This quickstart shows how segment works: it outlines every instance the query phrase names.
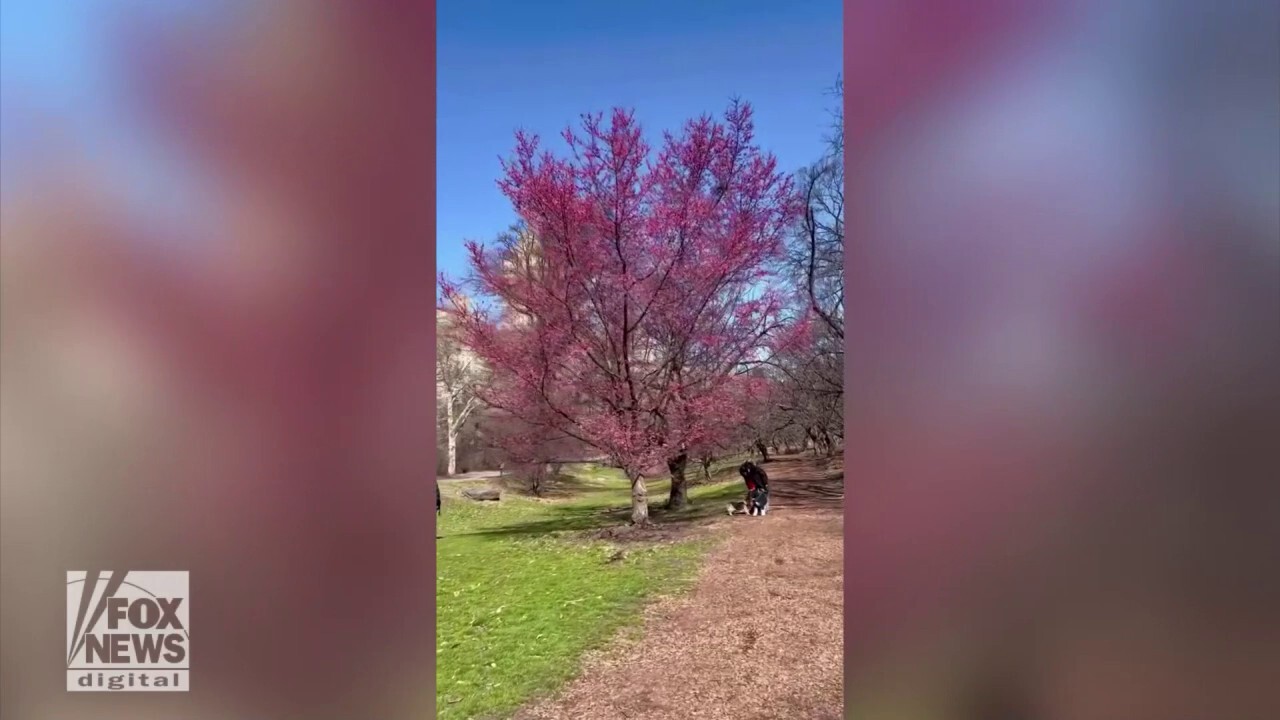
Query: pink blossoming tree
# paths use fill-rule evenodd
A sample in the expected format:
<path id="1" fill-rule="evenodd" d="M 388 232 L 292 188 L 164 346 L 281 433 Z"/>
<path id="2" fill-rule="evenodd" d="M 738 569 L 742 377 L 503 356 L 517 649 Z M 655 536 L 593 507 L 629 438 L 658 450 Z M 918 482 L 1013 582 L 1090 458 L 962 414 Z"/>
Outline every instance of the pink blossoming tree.
<path id="1" fill-rule="evenodd" d="M 563 133 L 571 152 L 564 158 L 540 150 L 538 138 L 521 133 L 499 186 L 514 205 L 525 232 L 502 237 L 494 248 L 469 242 L 472 289 L 491 306 L 466 302 L 458 284 L 442 276 L 442 294 L 453 305 L 459 333 L 492 371 L 492 382 L 480 390 L 485 401 L 531 426 L 564 434 L 615 458 L 631 481 L 633 523 L 649 522 L 645 476 L 682 465 L 690 448 L 717 444 L 744 423 L 750 398 L 760 395 L 759 379 L 743 372 L 744 366 L 804 335 L 802 323 L 788 322 L 788 294 L 775 286 L 770 272 L 803 207 L 790 181 L 776 169 L 776 160 L 754 144 L 751 107 L 734 101 L 720 120 L 705 116 L 687 123 L 679 134 L 666 133 L 658 151 L 652 154 L 632 113 L 616 109 L 607 124 L 601 114 L 584 116 L 580 128 Z M 683 472 L 673 479 L 669 508 L 686 503 Z"/>

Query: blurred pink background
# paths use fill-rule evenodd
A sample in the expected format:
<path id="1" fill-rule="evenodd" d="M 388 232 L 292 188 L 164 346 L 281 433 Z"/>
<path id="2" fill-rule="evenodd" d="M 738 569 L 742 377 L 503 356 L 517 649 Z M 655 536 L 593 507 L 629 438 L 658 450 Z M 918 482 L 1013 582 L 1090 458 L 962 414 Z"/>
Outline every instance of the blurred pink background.
<path id="1" fill-rule="evenodd" d="M 847 269 L 849 318 L 846 585 L 847 717 L 1129 719 L 1280 716 L 1280 617 L 1280 497 L 1276 457 L 1280 307 L 1280 21 L 1275 2 L 1197 3 L 847 2 L 846 104 L 851 233 Z"/>
<path id="2" fill-rule="evenodd" d="M 127 717 L 430 717 L 433 704 L 434 237 L 434 11 L 430 4 L 287 2 L 225 5 L 117 3 L 5 6 L 3 301 L 3 716 L 24 718 Z M 64 640 L 62 573 L 70 569 L 187 569 L 192 580 L 192 692 L 182 696 L 67 694 L 57 660 Z"/>

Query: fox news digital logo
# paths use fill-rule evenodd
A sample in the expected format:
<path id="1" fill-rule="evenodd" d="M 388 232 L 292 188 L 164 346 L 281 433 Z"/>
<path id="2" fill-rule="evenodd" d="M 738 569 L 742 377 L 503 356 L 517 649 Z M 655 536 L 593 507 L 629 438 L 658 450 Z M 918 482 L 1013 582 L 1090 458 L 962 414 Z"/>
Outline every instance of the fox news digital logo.
<path id="1" fill-rule="evenodd" d="M 129 571 L 123 572 L 69 571 L 67 575 L 67 690 L 116 692 L 189 691 L 189 579 L 186 571 Z"/>

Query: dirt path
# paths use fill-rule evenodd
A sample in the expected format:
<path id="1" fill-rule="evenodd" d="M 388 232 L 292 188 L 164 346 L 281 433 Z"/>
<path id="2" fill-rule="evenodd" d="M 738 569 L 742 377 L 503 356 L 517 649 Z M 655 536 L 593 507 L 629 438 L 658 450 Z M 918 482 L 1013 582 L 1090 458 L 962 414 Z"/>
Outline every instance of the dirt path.
<path id="1" fill-rule="evenodd" d="M 838 465 L 826 471 L 808 459 L 784 458 L 767 465 L 773 496 L 768 517 L 727 516 L 715 524 L 730 536 L 709 557 L 691 594 L 660 602 L 646 610 L 640 639 L 615 645 L 587 659 L 583 673 L 556 697 L 520 711 L 516 720 L 837 720 L 842 717 L 843 677 L 842 469 Z"/>
<path id="2" fill-rule="evenodd" d="M 473 482 L 479 480 L 489 480 L 499 478 L 501 474 L 497 471 L 472 471 L 474 472 L 461 473 L 451 476 L 437 476 L 436 481 L 443 485 L 465 482 Z"/>

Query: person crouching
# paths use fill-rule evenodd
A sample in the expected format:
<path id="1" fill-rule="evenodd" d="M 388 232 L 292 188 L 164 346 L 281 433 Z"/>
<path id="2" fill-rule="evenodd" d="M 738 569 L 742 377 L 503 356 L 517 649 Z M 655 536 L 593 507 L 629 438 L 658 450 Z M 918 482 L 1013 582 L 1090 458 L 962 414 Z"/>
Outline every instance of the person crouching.
<path id="1" fill-rule="evenodd" d="M 764 516 L 769 508 L 769 500 L 768 477 L 764 470 L 748 460 L 739 467 L 739 472 L 746 484 L 747 488 L 746 510 L 749 515 Z"/>

